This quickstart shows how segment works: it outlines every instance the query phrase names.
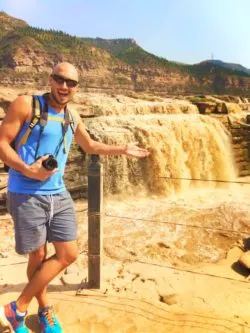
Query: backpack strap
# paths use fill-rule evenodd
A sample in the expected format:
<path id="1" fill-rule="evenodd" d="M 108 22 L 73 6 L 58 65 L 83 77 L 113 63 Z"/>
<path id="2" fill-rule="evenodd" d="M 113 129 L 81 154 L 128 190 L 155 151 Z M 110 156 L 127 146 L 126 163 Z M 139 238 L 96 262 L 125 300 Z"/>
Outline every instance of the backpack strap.
<path id="1" fill-rule="evenodd" d="M 49 104 L 45 103 L 44 108 L 41 108 L 40 119 L 40 123 L 39 121 L 40 126 L 39 135 L 37 142 L 36 150 L 35 155 L 35 160 L 37 159 L 37 155 L 40 145 L 41 137 L 45 127 L 48 121 L 48 105 Z"/>
<path id="2" fill-rule="evenodd" d="M 35 96 L 33 94 L 32 99 L 32 117 L 31 121 L 27 130 L 22 137 L 19 142 L 16 146 L 16 150 L 17 152 L 21 145 L 25 145 L 33 129 L 38 123 L 40 121 L 41 107 L 39 99 Z"/>
<path id="3" fill-rule="evenodd" d="M 68 128 L 70 124 L 70 119 L 69 112 L 66 106 L 64 109 L 64 120 L 62 124 L 62 138 L 56 149 L 54 157 L 55 156 L 56 158 L 58 154 L 61 146 L 62 144 L 64 145 L 63 152 L 66 153 L 67 146 L 67 142 L 66 135 Z"/>
<path id="4" fill-rule="evenodd" d="M 64 124 L 62 126 L 62 130 L 63 138 L 64 150 L 63 148 L 64 153 L 66 153 L 67 143 L 66 135 L 68 128 L 68 127 L 70 123 L 69 112 L 67 107 L 65 107 L 64 114 Z"/>
<path id="5" fill-rule="evenodd" d="M 75 134 L 76 127 L 75 120 L 73 116 L 71 111 L 69 110 L 68 109 L 69 117 L 69 121 L 70 125 L 73 135 Z"/>
<path id="6" fill-rule="evenodd" d="M 67 138 L 66 134 L 69 126 L 70 126 L 73 134 L 73 136 L 75 132 L 74 119 L 71 112 L 70 111 L 67 107 L 65 107 L 64 112 L 64 121 L 62 124 L 62 138 L 58 146 L 57 147 L 55 154 L 55 156 L 56 158 L 58 154 L 61 146 L 62 144 L 64 145 L 63 152 L 66 153 L 67 147 Z"/>

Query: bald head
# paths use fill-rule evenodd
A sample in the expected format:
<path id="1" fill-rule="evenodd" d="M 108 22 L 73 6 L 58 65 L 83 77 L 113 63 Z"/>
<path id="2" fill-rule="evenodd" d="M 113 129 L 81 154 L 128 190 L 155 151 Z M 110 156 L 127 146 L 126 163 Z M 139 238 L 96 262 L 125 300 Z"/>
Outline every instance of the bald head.
<path id="1" fill-rule="evenodd" d="M 58 64 L 53 68 L 52 74 L 62 75 L 63 77 L 77 81 L 78 81 L 78 74 L 77 69 L 70 63 L 66 62 L 62 62 Z"/>
<path id="2" fill-rule="evenodd" d="M 51 91 L 49 97 L 50 102 L 53 107 L 57 110 L 61 112 L 67 103 L 71 101 L 74 95 L 78 90 L 79 86 L 78 81 L 78 73 L 75 67 L 71 64 L 67 62 L 61 62 L 55 66 L 49 78 L 50 85 L 51 87 Z"/>

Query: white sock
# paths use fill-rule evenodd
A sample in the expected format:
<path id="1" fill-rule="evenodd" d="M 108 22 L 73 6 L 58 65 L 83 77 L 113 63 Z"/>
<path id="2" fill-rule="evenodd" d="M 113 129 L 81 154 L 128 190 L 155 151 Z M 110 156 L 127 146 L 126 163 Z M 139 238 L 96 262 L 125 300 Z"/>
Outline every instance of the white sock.
<path id="1" fill-rule="evenodd" d="M 21 312 L 16 309 L 16 314 L 19 316 L 24 317 L 26 314 L 26 312 Z"/>

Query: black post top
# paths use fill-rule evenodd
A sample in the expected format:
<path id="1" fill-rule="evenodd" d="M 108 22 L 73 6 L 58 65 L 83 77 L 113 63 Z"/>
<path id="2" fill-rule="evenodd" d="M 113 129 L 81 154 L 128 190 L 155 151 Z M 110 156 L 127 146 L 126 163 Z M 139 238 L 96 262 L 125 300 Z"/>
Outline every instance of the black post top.
<path id="1" fill-rule="evenodd" d="M 98 163 L 100 159 L 100 156 L 98 154 L 95 154 L 91 155 L 91 162 L 94 163 Z"/>

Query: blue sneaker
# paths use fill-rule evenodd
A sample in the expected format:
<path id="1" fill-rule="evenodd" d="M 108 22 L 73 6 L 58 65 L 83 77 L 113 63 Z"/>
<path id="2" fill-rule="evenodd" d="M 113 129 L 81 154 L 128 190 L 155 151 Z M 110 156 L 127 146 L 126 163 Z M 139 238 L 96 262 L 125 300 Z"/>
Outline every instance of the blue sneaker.
<path id="1" fill-rule="evenodd" d="M 42 327 L 42 332 L 40 333 L 60 333 L 62 332 L 62 328 L 55 315 L 54 310 L 52 306 L 47 306 L 49 307 L 46 307 L 42 310 L 38 312 L 39 323 L 40 323 Z"/>
<path id="2" fill-rule="evenodd" d="M 0 325 L 3 327 L 8 327 L 12 328 L 15 333 L 27 333 L 29 332 L 24 322 L 25 316 L 21 316 L 17 315 L 16 310 L 17 309 L 16 302 L 13 302 L 1 307 L 0 308 Z"/>

